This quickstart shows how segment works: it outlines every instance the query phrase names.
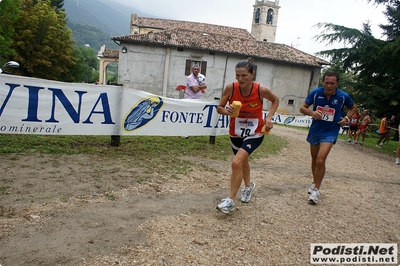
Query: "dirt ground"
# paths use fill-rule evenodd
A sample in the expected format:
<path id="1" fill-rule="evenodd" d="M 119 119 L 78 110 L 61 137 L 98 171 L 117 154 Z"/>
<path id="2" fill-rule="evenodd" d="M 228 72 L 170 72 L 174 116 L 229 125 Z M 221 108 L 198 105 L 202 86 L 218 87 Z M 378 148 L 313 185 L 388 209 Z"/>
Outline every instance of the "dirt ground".
<path id="1" fill-rule="evenodd" d="M 340 141 L 335 145 L 328 158 L 327 170 L 321 191 L 321 198 L 317 205 L 307 204 L 308 195 L 306 191 L 311 181 L 309 147 L 305 140 L 307 132 L 280 126 L 274 128 L 272 133 L 289 140 L 289 146 L 276 155 L 270 155 L 252 162 L 252 179 L 257 185 L 252 200 L 246 204 L 236 201 L 236 211 L 228 216 L 214 209 L 221 199 L 227 196 L 229 185 L 230 162 L 192 158 L 195 163 L 194 171 L 178 178 L 164 178 L 160 176 L 148 176 L 149 182 L 138 182 L 136 176 L 145 174 L 146 169 L 130 169 L 126 164 L 131 158 L 125 157 L 111 162 L 98 155 L 63 155 L 11 154 L 1 155 L 0 200 L 0 266 L 34 265 L 247 265 L 310 265 L 310 243 L 400 243 L 400 166 L 394 164 L 394 158 L 370 149 Z"/>

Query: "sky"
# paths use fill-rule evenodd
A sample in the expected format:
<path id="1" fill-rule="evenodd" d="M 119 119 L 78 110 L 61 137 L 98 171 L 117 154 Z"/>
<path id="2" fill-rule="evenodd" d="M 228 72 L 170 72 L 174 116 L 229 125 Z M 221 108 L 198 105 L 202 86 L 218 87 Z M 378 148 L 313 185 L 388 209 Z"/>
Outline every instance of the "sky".
<path id="1" fill-rule="evenodd" d="M 336 24 L 351 28 L 362 29 L 363 23 L 369 21 L 371 25 L 373 35 L 377 38 L 383 38 L 381 29 L 377 26 L 380 24 L 387 24 L 386 18 L 382 12 L 386 9 L 383 5 L 377 6 L 365 0 L 280 0 L 279 3 L 280 8 L 278 17 L 277 30 L 275 42 L 290 45 L 300 50 L 313 55 L 317 52 L 334 48 L 339 48 L 345 46 L 342 44 L 338 44 L 326 46 L 326 43 L 315 42 L 313 37 L 322 33 L 322 29 L 315 26 L 317 23 L 324 22 Z M 253 6 L 256 0 L 202 0 L 198 1 L 190 0 L 115 0 L 129 6 L 131 6 L 143 12 L 160 18 L 181 20 L 207 23 L 240 28 L 245 29 L 251 32 L 251 25 L 253 17 Z"/>

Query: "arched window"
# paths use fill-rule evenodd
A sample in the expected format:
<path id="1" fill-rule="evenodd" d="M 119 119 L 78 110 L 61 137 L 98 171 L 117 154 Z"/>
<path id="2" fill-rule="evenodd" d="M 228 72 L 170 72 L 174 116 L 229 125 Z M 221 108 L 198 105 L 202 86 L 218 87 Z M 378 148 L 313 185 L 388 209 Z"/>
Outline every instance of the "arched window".
<path id="1" fill-rule="evenodd" d="M 259 23 L 260 21 L 260 8 L 257 8 L 255 15 L 255 23 Z"/>
<path id="2" fill-rule="evenodd" d="M 267 24 L 274 24 L 272 23 L 273 21 L 273 16 L 274 12 L 273 9 L 270 8 L 267 13 Z"/>

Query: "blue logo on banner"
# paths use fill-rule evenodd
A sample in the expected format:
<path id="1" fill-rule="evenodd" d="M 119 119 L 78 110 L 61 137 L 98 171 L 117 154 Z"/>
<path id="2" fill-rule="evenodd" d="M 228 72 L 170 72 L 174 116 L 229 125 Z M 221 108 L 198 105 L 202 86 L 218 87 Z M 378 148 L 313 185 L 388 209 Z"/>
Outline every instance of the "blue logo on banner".
<path id="1" fill-rule="evenodd" d="M 132 131 L 141 127 L 145 125 L 153 119 L 157 114 L 163 105 L 164 104 L 162 98 L 157 96 L 152 96 L 144 99 L 137 103 L 137 105 L 133 107 L 129 113 L 126 117 L 123 123 L 123 126 L 126 131 Z"/>
<path id="2" fill-rule="evenodd" d="M 295 120 L 295 116 L 289 116 L 284 120 L 284 124 L 286 125 L 289 124 Z"/>

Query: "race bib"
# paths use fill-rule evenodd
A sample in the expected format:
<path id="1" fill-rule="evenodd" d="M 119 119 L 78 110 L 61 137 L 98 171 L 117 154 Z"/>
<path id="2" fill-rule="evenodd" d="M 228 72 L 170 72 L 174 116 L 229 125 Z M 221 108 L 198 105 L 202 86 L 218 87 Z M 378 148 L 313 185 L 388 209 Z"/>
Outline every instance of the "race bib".
<path id="1" fill-rule="evenodd" d="M 239 136 L 243 138 L 248 137 L 246 136 L 254 135 L 256 130 L 258 126 L 258 119 L 251 118 L 251 119 L 240 118 L 236 118 L 235 121 L 235 135 Z"/>
<path id="2" fill-rule="evenodd" d="M 332 122 L 333 122 L 335 113 L 335 109 L 328 106 L 323 107 L 321 106 L 317 106 L 317 110 L 321 112 L 322 114 L 322 118 L 321 120 Z"/>

